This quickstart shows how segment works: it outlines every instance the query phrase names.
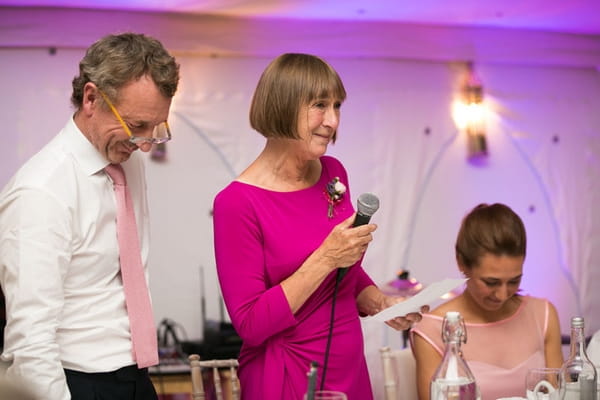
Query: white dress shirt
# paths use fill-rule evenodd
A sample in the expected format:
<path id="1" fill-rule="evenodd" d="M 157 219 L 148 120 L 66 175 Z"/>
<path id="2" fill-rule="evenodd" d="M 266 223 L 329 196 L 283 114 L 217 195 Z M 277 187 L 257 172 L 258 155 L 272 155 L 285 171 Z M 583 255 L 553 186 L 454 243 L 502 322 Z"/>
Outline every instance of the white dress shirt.
<path id="1" fill-rule="evenodd" d="M 25 379 L 43 398 L 55 400 L 70 399 L 63 368 L 87 372 L 109 372 L 134 363 L 127 315 L 119 265 L 119 254 L 116 233 L 116 205 L 112 182 L 103 169 L 108 163 L 76 126 L 72 117 L 59 134 L 19 170 L 0 194 L 0 281 L 6 297 L 7 315 L 3 360 L 13 362 L 6 372 L 9 378 Z M 123 166 L 134 204 L 143 263 L 146 267 L 149 233 L 147 201 L 143 159 L 135 152 Z"/>

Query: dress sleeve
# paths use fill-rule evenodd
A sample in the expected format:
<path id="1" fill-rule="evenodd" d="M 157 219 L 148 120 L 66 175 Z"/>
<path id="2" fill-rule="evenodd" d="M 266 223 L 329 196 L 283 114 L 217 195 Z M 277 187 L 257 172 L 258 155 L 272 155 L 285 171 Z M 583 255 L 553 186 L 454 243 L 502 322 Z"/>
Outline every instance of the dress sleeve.
<path id="1" fill-rule="evenodd" d="M 414 353 L 414 335 L 418 335 L 431 345 L 441 356 L 444 351 L 444 346 L 440 337 L 442 319 L 439 317 L 433 316 L 429 314 L 424 314 L 422 320 L 415 324 L 409 333 L 409 337 L 413 351 Z"/>
<path id="2" fill-rule="evenodd" d="M 328 170 L 330 175 L 339 177 L 342 182 L 346 184 L 347 190 L 346 195 L 352 199 L 349 181 L 346 169 L 340 161 L 331 156 L 323 156 L 322 161 Z M 367 287 L 372 285 L 377 286 L 362 267 L 364 256 L 353 266 L 349 273 L 355 274 L 355 287 L 354 296 L 356 297 Z M 352 207 L 353 211 L 354 207 Z"/>
<path id="3" fill-rule="evenodd" d="M 245 200 L 244 193 L 235 190 L 230 186 L 215 197 L 213 214 L 215 256 L 218 275 L 225 303 L 235 329 L 246 344 L 255 346 L 263 343 L 271 337 L 291 327 L 295 326 L 297 322 L 291 311 L 289 304 L 280 285 L 269 286 L 265 270 L 263 239 L 259 223 L 251 204 Z"/>
<path id="4" fill-rule="evenodd" d="M 5 296 L 8 316 L 2 360 L 13 361 L 6 373 L 10 379 L 31 378 L 30 388 L 44 398 L 66 400 L 70 398 L 60 358 L 59 344 L 56 339 L 57 324 L 64 303 L 63 282 L 70 258 L 70 220 L 68 211 L 51 195 L 40 190 L 20 189 L 6 196 L 0 205 L 0 280 Z"/>
<path id="5" fill-rule="evenodd" d="M 355 298 L 367 287 L 372 285 L 376 286 L 374 282 L 364 270 L 362 266 L 358 265 L 353 269 L 356 269 L 356 275 Z"/>

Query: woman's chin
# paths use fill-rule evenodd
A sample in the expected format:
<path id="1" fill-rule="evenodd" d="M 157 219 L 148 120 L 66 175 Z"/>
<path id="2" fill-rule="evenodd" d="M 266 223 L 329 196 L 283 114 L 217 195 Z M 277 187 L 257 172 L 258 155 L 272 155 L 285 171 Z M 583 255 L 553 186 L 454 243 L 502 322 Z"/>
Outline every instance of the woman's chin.
<path id="1" fill-rule="evenodd" d="M 313 146 L 311 154 L 312 152 L 317 159 L 326 154 L 328 147 L 327 145 L 320 145 L 318 146 Z"/>
<path id="2" fill-rule="evenodd" d="M 500 309 L 501 309 L 504 304 L 504 302 L 490 301 L 486 301 L 486 308 L 490 311 L 496 311 Z"/>

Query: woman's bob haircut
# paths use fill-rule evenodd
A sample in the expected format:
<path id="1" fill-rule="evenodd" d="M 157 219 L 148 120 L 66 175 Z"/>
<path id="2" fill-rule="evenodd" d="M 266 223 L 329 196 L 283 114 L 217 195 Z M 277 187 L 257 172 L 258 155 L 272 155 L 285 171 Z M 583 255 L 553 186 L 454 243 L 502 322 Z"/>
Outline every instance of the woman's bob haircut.
<path id="1" fill-rule="evenodd" d="M 298 132 L 298 116 L 301 107 L 309 105 L 314 100 L 331 98 L 342 103 L 346 97 L 346 92 L 340 77 L 332 67 L 320 58 L 314 55 L 293 53 L 287 53 L 279 56 L 271 62 L 262 74 L 255 90 L 250 109 L 250 123 L 253 128 L 267 138 L 283 138 L 300 139 Z M 332 138 L 335 142 L 337 131 Z"/>

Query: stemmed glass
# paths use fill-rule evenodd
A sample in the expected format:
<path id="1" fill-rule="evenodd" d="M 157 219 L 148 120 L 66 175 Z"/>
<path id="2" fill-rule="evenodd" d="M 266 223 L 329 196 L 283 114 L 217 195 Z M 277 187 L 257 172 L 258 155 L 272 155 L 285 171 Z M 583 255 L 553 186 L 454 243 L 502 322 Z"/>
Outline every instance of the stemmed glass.
<path id="1" fill-rule="evenodd" d="M 347 400 L 347 396 L 342 392 L 337 391 L 321 390 L 317 390 L 314 394 L 314 400 Z M 305 395 L 304 399 L 307 399 L 307 395 Z"/>
<path id="2" fill-rule="evenodd" d="M 528 371 L 526 378 L 526 392 L 528 400 L 558 400 L 560 399 L 558 387 L 559 381 L 559 376 L 560 368 L 533 368 Z"/>

